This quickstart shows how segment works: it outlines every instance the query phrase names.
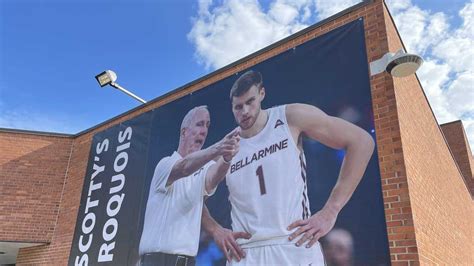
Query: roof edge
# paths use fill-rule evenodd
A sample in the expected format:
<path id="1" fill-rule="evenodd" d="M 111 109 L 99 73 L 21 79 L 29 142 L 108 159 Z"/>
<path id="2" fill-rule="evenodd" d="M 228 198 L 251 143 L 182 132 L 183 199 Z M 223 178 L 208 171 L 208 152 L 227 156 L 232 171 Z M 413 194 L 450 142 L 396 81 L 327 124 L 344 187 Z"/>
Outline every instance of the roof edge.
<path id="1" fill-rule="evenodd" d="M 456 123 L 461 123 L 462 125 L 462 120 L 457 120 L 449 122 L 441 124 L 439 125 L 442 126 L 443 126 Z"/>
<path id="2" fill-rule="evenodd" d="M 69 138 L 73 138 L 77 135 L 73 134 L 61 133 L 52 132 L 40 131 L 28 130 L 20 129 L 4 128 L 0 128 L 0 133 L 8 133 L 23 134 L 27 134 L 41 136 L 58 137 Z"/>

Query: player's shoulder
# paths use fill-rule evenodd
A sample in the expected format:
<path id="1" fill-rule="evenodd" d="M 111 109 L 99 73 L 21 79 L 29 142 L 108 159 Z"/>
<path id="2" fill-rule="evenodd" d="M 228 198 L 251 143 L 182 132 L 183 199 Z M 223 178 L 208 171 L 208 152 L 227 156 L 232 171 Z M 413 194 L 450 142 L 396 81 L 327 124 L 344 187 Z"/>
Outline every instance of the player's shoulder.
<path id="1" fill-rule="evenodd" d="M 328 116 L 324 112 L 317 107 L 312 105 L 300 103 L 294 103 L 286 105 L 286 117 L 288 124 L 291 128 L 297 128 L 303 130 L 316 125 L 322 125 Z"/>
<path id="2" fill-rule="evenodd" d="M 290 117 L 295 117 L 295 118 L 305 114 L 309 112 L 321 112 L 321 110 L 317 107 L 312 105 L 301 103 L 292 103 L 290 104 L 286 104 L 285 107 L 286 107 L 285 112 L 287 116 L 287 118 Z"/>

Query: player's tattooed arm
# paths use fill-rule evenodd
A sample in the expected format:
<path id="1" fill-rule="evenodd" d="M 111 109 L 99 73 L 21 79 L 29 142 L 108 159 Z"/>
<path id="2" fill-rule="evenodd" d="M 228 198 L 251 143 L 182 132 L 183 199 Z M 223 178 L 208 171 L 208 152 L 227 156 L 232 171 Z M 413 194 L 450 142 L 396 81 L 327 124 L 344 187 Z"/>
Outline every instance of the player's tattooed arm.
<path id="1" fill-rule="evenodd" d="M 297 137 L 302 134 L 323 144 L 332 148 L 345 150 L 345 155 L 336 184 L 331 193 L 324 207 L 318 212 L 306 220 L 300 220 L 296 221 L 289 226 L 288 230 L 298 229 L 290 235 L 291 240 L 302 235 L 296 245 L 302 245 L 309 240 L 307 247 L 311 247 L 319 238 L 327 234 L 333 227 L 339 213 L 351 197 L 362 177 L 373 152 L 375 144 L 373 139 L 366 131 L 355 125 L 342 119 L 330 116 L 314 106 L 303 104 L 292 104 L 287 106 L 286 112 L 288 123 L 293 135 Z"/>
<path id="2" fill-rule="evenodd" d="M 204 206 L 202 216 L 202 226 L 205 231 L 211 235 L 221 251 L 225 254 L 226 258 L 229 262 L 234 258 L 239 261 L 246 256 L 244 252 L 237 243 L 235 239 L 242 238 L 248 239 L 252 236 L 245 232 L 234 232 L 228 229 L 224 228 L 215 221 L 210 214 L 208 209 L 204 203 Z"/>
<path id="3" fill-rule="evenodd" d="M 220 155 L 216 163 L 212 165 L 206 173 L 205 184 L 206 191 L 209 192 L 213 190 L 224 178 L 230 165 L 230 162 L 239 150 L 240 133 L 240 129 L 236 128 L 224 137 L 220 142 L 218 149 L 221 150 Z"/>

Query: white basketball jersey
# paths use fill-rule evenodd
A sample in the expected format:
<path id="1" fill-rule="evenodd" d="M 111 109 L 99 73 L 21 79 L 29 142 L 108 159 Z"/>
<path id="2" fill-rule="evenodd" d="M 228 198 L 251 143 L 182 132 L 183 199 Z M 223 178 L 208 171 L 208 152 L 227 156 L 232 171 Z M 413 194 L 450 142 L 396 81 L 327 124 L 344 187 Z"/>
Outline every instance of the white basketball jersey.
<path id="1" fill-rule="evenodd" d="M 305 161 L 304 154 L 298 148 L 292 136 L 286 120 L 285 105 L 268 109 L 268 120 L 261 132 L 250 138 L 241 138 L 239 152 L 232 160 L 226 180 L 230 195 L 232 227 L 233 231 L 243 231 L 252 234 L 251 240 L 239 239 L 238 244 L 245 244 L 289 235 L 287 228 L 294 221 L 308 218 L 310 214 L 306 185 Z"/>

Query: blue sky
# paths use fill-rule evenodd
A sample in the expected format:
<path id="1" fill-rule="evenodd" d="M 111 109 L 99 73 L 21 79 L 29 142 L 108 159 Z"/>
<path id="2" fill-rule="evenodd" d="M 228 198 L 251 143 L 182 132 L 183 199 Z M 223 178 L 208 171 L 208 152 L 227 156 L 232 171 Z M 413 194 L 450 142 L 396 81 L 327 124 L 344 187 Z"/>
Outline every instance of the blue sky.
<path id="1" fill-rule="evenodd" d="M 0 127 L 71 133 L 75 133 L 93 126 L 137 106 L 138 102 L 108 87 L 100 89 L 93 76 L 106 69 L 113 69 L 118 75 L 118 83 L 145 99 L 150 100 L 177 88 L 320 20 L 359 1 L 353 0 L 302 0 L 294 1 L 282 0 L 268 1 L 244 0 L 157 1 L 149 0 L 120 1 L 90 0 L 73 1 L 45 0 L 0 0 Z M 408 50 L 422 55 L 427 62 L 418 74 L 439 122 L 443 123 L 462 118 L 472 144 L 474 140 L 474 109 L 466 99 L 472 95 L 472 48 L 465 51 L 457 45 L 458 53 L 444 52 L 462 40 L 466 47 L 473 43 L 472 24 L 472 1 L 387 0 Z M 455 110 L 449 104 L 463 105 Z M 464 59 L 463 64 L 458 63 L 461 55 Z"/>
<path id="2" fill-rule="evenodd" d="M 0 113 L 22 121 L 10 121 L 13 127 L 74 133 L 92 126 L 136 106 L 136 102 L 117 92 L 110 89 L 100 89 L 93 76 L 109 67 L 118 73 L 120 84 L 146 99 L 152 99 L 209 72 L 194 61 L 193 46 L 187 39 L 186 35 L 191 26 L 191 18 L 198 3 L 179 1 L 156 2 L 148 1 L 121 2 L 103 1 L 8 1 L 2 0 L 0 10 L 1 42 L 0 91 Z M 34 124 L 43 121 L 44 125 Z"/>

